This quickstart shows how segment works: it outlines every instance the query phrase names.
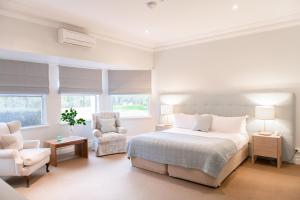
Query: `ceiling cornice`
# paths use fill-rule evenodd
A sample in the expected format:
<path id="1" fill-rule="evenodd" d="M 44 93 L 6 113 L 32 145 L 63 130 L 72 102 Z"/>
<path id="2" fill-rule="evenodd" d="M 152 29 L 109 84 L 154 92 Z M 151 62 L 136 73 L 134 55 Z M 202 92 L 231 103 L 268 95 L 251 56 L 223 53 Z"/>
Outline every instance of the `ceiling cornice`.
<path id="1" fill-rule="evenodd" d="M 242 26 L 227 28 L 229 29 L 218 30 L 204 34 L 198 35 L 191 37 L 179 40 L 171 41 L 165 43 L 161 43 L 156 46 L 144 43 L 139 43 L 131 39 L 130 41 L 128 38 L 118 38 L 112 37 L 106 34 L 90 32 L 88 33 L 98 39 L 131 47 L 151 52 L 162 51 L 170 49 L 178 48 L 208 42 L 235 37 L 263 32 L 270 31 L 283 28 L 291 27 L 300 25 L 300 13 L 296 13 L 287 16 L 278 18 L 271 20 L 263 20 L 259 22 L 248 24 Z M 46 19 L 30 16 L 7 10 L 1 9 L 0 7 L 0 15 L 12 18 L 14 18 L 33 23 L 54 28 L 60 28 L 65 26 L 66 24 L 52 20 Z"/>
<path id="2" fill-rule="evenodd" d="M 224 39 L 236 37 L 246 35 L 264 32 L 285 28 L 296 26 L 300 26 L 300 13 L 296 13 L 291 15 L 271 20 L 266 20 L 237 27 L 234 27 L 217 31 L 215 31 L 200 35 L 188 38 L 181 40 L 174 41 L 161 44 L 154 48 L 154 51 L 162 51 L 170 49 L 178 48 L 208 42 Z"/>

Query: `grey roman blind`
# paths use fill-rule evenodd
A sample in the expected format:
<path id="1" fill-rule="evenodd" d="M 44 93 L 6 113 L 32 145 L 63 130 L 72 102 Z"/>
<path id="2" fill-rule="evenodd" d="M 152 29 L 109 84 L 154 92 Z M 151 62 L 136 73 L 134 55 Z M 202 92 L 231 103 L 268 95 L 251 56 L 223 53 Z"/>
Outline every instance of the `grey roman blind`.
<path id="1" fill-rule="evenodd" d="M 101 94 L 102 92 L 102 70 L 98 69 L 94 69 L 76 68 L 71 67 L 59 66 L 59 93 L 80 94 Z"/>
<path id="2" fill-rule="evenodd" d="M 151 92 L 151 70 L 109 70 L 108 73 L 108 90 L 109 94 L 150 94 Z"/>
<path id="3" fill-rule="evenodd" d="M 4 60 L 0 59 L 0 93 L 5 94 L 49 94 L 49 77 L 48 64 L 44 64 L 28 62 L 8 60 Z"/>

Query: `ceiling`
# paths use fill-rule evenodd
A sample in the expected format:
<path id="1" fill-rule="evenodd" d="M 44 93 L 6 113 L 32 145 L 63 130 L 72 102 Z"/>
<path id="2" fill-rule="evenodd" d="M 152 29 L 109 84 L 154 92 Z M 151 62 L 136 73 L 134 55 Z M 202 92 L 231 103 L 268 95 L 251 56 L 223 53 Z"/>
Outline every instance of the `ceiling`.
<path id="1" fill-rule="evenodd" d="M 300 21 L 300 0 L 155 0 L 157 4 L 155 9 L 150 9 L 145 5 L 149 0 L 0 0 L 0 9 L 36 18 L 74 25 L 84 28 L 92 33 L 118 40 L 140 45 L 149 48 L 157 48 L 169 46 L 207 38 L 212 38 L 225 34 L 230 34 L 246 30 L 256 29 L 268 26 Z"/>

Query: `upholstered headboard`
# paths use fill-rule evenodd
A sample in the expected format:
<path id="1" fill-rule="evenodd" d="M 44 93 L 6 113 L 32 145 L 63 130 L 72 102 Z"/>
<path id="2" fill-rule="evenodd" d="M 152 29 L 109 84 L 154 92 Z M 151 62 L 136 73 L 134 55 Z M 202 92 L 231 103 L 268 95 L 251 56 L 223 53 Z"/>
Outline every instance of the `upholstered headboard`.
<path id="1" fill-rule="evenodd" d="M 277 132 L 283 137 L 283 160 L 288 161 L 293 157 L 294 151 L 295 129 L 295 116 L 294 112 L 295 108 L 294 102 L 295 102 L 293 93 L 285 92 L 250 92 L 252 93 L 224 94 L 160 94 L 160 104 L 166 104 L 173 105 L 174 113 L 201 114 L 207 113 L 208 114 L 215 114 L 225 116 L 237 116 L 248 115 L 247 124 L 247 130 L 249 134 L 263 129 L 263 121 L 254 119 L 255 106 L 264 105 L 270 105 L 275 106 L 275 111 L 276 119 L 271 121 L 266 122 L 266 129 Z"/>

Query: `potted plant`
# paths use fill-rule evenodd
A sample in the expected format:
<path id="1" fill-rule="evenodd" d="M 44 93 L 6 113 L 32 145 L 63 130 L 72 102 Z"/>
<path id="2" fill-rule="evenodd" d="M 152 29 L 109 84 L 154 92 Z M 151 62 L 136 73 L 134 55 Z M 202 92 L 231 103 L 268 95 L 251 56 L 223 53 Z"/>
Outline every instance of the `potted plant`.
<path id="1" fill-rule="evenodd" d="M 71 135 L 73 134 L 73 130 L 75 125 L 86 125 L 86 120 L 82 118 L 76 119 L 77 113 L 77 111 L 75 109 L 71 108 L 66 110 L 64 111 L 66 112 L 61 113 L 61 119 L 63 122 L 67 122 L 70 127 Z"/>

